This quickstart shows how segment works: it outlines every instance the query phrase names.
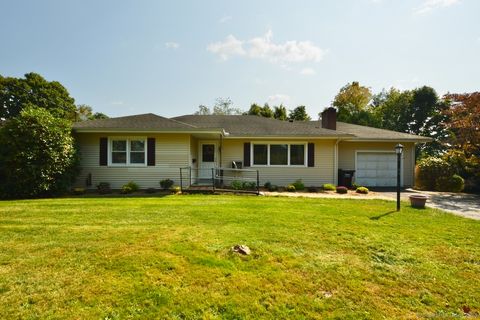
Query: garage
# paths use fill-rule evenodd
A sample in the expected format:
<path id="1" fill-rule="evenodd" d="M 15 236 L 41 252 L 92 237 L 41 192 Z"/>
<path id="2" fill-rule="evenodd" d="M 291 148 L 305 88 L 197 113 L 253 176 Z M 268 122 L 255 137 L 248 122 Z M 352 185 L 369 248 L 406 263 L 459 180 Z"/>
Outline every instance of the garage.
<path id="1" fill-rule="evenodd" d="M 358 151 L 356 154 L 356 170 L 355 177 L 356 184 L 371 187 L 391 187 L 396 186 L 397 176 L 397 160 L 395 152 L 362 152 Z M 402 180 L 400 184 L 404 184 Z"/>

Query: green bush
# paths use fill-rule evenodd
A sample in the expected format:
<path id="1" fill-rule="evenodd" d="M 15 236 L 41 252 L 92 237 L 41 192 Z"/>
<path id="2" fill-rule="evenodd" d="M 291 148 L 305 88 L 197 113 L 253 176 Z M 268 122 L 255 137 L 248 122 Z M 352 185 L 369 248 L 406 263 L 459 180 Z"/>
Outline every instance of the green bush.
<path id="1" fill-rule="evenodd" d="M 106 182 L 100 182 L 97 186 L 97 190 L 99 194 L 107 194 L 111 193 L 110 183 Z"/>
<path id="2" fill-rule="evenodd" d="M 160 185 L 163 190 L 167 190 L 171 188 L 174 184 L 174 181 L 170 179 L 165 179 L 160 181 Z"/>
<path id="3" fill-rule="evenodd" d="M 272 185 L 271 182 L 267 182 L 264 184 L 264 188 L 265 188 L 269 190 L 270 189 Z"/>
<path id="4" fill-rule="evenodd" d="M 455 192 L 461 192 L 464 188 L 464 179 L 458 175 L 453 175 L 449 177 L 440 177 L 436 179 L 436 188 L 434 188 L 438 191 Z"/>
<path id="5" fill-rule="evenodd" d="M 251 181 L 250 182 L 248 181 L 244 181 L 242 185 L 242 188 L 245 190 L 255 190 L 257 185 L 255 182 Z"/>
<path id="6" fill-rule="evenodd" d="M 287 185 L 285 189 L 286 189 L 287 192 L 296 192 L 296 187 L 292 184 L 288 184 L 290 185 Z"/>
<path id="7" fill-rule="evenodd" d="M 454 168 L 446 161 L 440 158 L 434 157 L 428 157 L 419 161 L 416 168 L 416 187 L 423 190 L 435 190 L 436 185 L 436 181 L 438 177 L 451 177 L 454 173 Z"/>
<path id="8" fill-rule="evenodd" d="M 295 187 L 296 191 L 300 191 L 305 189 L 304 183 L 303 183 L 301 179 L 296 180 L 294 183 L 291 184 Z"/>
<path id="9" fill-rule="evenodd" d="M 454 173 L 464 178 L 464 190 L 471 192 L 476 192 L 480 191 L 480 155 L 470 154 L 467 156 L 463 150 L 451 150 L 443 155 L 443 159 L 449 163 L 452 167 L 454 169 Z"/>
<path id="10" fill-rule="evenodd" d="M 126 184 L 122 186 L 122 193 L 126 194 L 138 191 L 139 190 L 139 186 L 135 182 L 131 181 Z"/>
<path id="11" fill-rule="evenodd" d="M 235 190 L 255 190 L 257 186 L 255 182 L 251 181 L 247 181 L 233 180 L 230 185 L 231 188 Z"/>
<path id="12" fill-rule="evenodd" d="M 70 122 L 53 116 L 46 110 L 29 104 L 21 111 L 19 115 L 4 122 L 0 127 L 0 198 L 19 198 L 45 196 L 59 194 L 69 191 L 79 171 L 77 154 L 72 135 Z"/>
<path id="13" fill-rule="evenodd" d="M 235 190 L 242 190 L 243 188 L 243 182 L 239 180 L 233 180 L 230 185 L 231 188 Z"/>
<path id="14" fill-rule="evenodd" d="M 336 188 L 336 192 L 340 194 L 346 194 L 348 192 L 348 188 L 343 186 L 337 186 Z"/>
<path id="15" fill-rule="evenodd" d="M 322 187 L 323 190 L 330 191 L 335 191 L 336 189 L 335 185 L 331 184 L 324 184 Z"/>
<path id="16" fill-rule="evenodd" d="M 364 194 L 368 194 L 369 193 L 369 189 L 365 187 L 359 186 L 361 187 L 357 187 L 356 189 L 356 193 Z"/>

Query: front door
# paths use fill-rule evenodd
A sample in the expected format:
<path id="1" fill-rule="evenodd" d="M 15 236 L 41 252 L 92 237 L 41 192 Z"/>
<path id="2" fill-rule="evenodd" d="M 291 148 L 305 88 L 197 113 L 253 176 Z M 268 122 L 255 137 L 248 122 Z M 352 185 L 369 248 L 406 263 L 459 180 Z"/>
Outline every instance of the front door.
<path id="1" fill-rule="evenodd" d="M 217 144 L 213 142 L 200 142 L 199 151 L 200 152 L 199 157 L 199 173 L 198 175 L 200 179 L 212 179 L 212 169 L 216 167 L 217 148 Z"/>

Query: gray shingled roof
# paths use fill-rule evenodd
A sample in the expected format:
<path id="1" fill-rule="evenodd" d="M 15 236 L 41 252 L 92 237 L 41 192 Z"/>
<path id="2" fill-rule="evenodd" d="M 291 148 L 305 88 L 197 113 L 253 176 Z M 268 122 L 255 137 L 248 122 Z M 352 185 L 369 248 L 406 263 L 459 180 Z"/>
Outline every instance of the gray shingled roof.
<path id="1" fill-rule="evenodd" d="M 337 122 L 337 130 L 345 132 L 351 134 L 356 135 L 354 139 L 367 140 L 385 140 L 416 141 L 423 141 L 425 142 L 433 140 L 431 138 L 410 134 L 398 132 L 390 130 L 380 129 L 371 127 L 352 124 L 341 122 Z"/>
<path id="2" fill-rule="evenodd" d="M 123 130 L 140 131 L 176 131 L 181 132 L 215 130 L 219 132 L 223 130 L 228 133 L 230 137 L 288 137 L 292 136 L 307 137 L 332 137 L 365 140 L 389 140 L 412 141 L 430 141 L 430 138 L 388 130 L 380 129 L 341 122 L 337 122 L 337 130 L 330 130 L 321 127 L 320 121 L 297 121 L 293 122 L 276 120 L 252 115 L 186 115 L 172 118 L 170 119 L 149 113 L 138 115 L 78 122 L 73 125 L 73 129 L 77 131 L 119 131 Z"/>
<path id="3" fill-rule="evenodd" d="M 256 136 L 260 137 L 277 136 L 299 136 L 303 137 L 307 136 L 318 137 L 347 137 L 351 135 L 338 131 L 326 129 L 317 126 L 313 126 L 306 122 L 297 121 L 295 122 L 283 121 L 261 117 L 253 115 L 183 115 L 172 119 L 189 124 L 194 125 L 200 128 L 222 128 L 228 133 L 230 137 L 249 137 Z"/>
<path id="4" fill-rule="evenodd" d="M 74 123 L 73 128 L 75 130 L 103 130 L 110 131 L 123 129 L 130 130 L 146 130 L 163 131 L 161 130 L 170 131 L 186 131 L 196 129 L 194 125 L 184 123 L 171 119 L 159 116 L 151 113 L 136 115 L 112 118 L 106 119 L 92 120 Z"/>

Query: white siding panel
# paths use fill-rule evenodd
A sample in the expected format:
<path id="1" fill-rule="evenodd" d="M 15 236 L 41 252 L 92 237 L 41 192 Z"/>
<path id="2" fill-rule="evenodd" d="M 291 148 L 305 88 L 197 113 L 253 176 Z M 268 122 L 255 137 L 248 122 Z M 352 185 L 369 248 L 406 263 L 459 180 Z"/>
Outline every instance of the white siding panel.
<path id="1" fill-rule="evenodd" d="M 334 177 L 334 150 L 335 140 L 302 140 L 301 143 L 313 142 L 315 145 L 315 167 L 251 167 L 250 169 L 259 169 L 260 184 L 262 185 L 267 181 L 279 186 L 284 186 L 297 180 L 301 179 L 306 186 L 320 186 L 326 183 L 333 183 Z M 243 161 L 243 150 L 245 142 L 255 142 L 255 140 L 243 140 L 239 139 L 231 140 L 227 139 L 223 141 L 223 147 L 222 166 L 230 168 L 232 161 Z M 282 140 L 282 142 L 289 143 L 295 143 L 295 141 L 288 141 Z M 273 140 L 268 140 L 269 143 L 280 142 Z"/>
<path id="2" fill-rule="evenodd" d="M 91 174 L 92 178 L 92 184 L 89 188 L 94 189 L 99 182 L 108 182 L 113 189 L 118 189 L 127 182 L 132 181 L 138 184 L 142 188 L 159 187 L 159 181 L 168 178 L 174 180 L 175 184 L 179 184 L 179 168 L 188 166 L 190 162 L 190 139 L 188 134 L 140 134 L 136 136 L 145 136 L 156 138 L 156 162 L 155 166 L 138 167 L 121 167 L 99 166 L 99 141 L 100 137 L 125 136 L 125 134 L 110 134 L 82 133 L 76 135 L 80 151 L 80 156 L 81 172 L 75 185 L 78 186 L 86 186 L 87 175 Z"/>

